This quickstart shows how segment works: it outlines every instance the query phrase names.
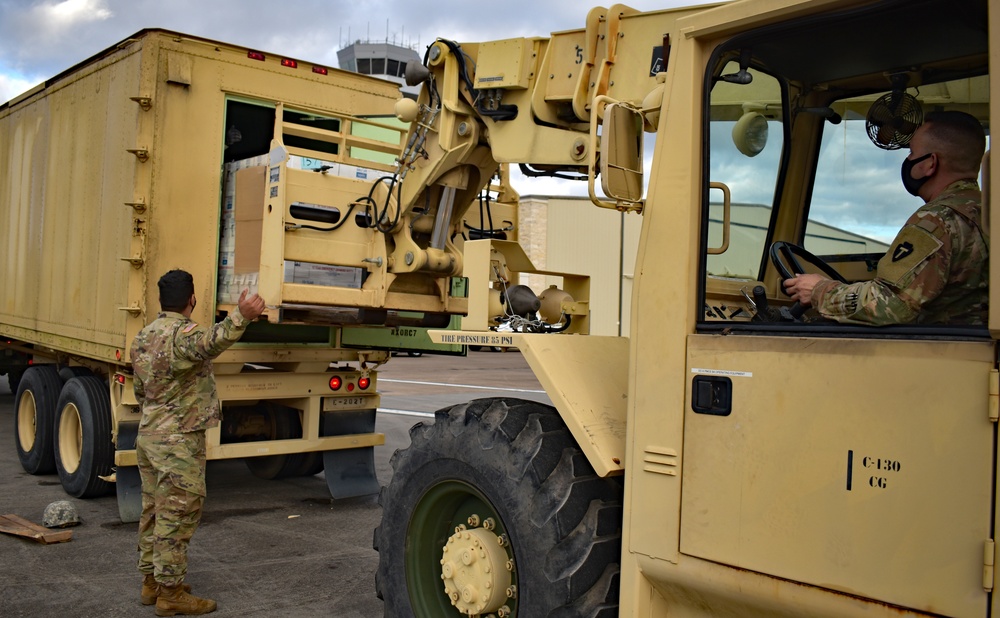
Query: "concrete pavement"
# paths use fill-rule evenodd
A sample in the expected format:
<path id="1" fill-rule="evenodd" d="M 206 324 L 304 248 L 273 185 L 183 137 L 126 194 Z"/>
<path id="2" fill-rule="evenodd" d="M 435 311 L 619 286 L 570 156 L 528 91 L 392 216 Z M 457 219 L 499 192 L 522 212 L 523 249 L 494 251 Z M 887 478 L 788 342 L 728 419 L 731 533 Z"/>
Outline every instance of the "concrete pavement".
<path id="1" fill-rule="evenodd" d="M 374 575 L 379 555 L 372 549 L 372 533 L 382 514 L 375 496 L 333 501 L 322 476 L 265 481 L 253 477 L 240 459 L 208 463 L 208 496 L 203 521 L 190 546 L 188 580 L 198 595 L 216 599 L 220 608 L 212 616 L 261 616 L 373 618 L 383 615 L 382 603 L 374 595 Z M 46 545 L 0 533 L 0 617 L 76 617 L 153 616 L 154 609 L 138 604 L 140 578 L 135 568 L 136 524 L 121 524 L 114 495 L 86 501 L 67 497 L 56 475 L 32 476 L 22 471 L 14 445 L 13 397 L 0 377 L 0 515 L 16 514 L 39 524 L 46 504 L 66 498 L 74 502 L 82 520 L 69 543 Z M 383 408 L 407 413 L 378 415 L 377 430 L 386 434 L 386 445 L 376 449 L 376 471 L 382 486 L 391 478 L 389 459 L 395 449 L 407 446 L 410 426 L 438 408 L 483 396 L 511 396 L 546 401 L 519 353 L 472 352 L 467 358 L 430 356 L 393 358 L 380 374 Z M 486 386 L 514 389 L 498 392 Z"/>

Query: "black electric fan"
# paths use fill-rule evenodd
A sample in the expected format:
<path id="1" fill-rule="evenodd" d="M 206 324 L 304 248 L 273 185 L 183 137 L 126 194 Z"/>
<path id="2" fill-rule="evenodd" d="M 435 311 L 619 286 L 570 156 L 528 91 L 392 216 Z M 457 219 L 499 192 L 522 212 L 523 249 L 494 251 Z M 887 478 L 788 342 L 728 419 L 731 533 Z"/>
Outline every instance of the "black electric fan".
<path id="1" fill-rule="evenodd" d="M 895 150 L 907 146 L 916 129 L 923 122 L 923 113 L 921 105 L 917 99 L 900 87 L 876 100 L 871 106 L 866 117 L 866 128 L 868 136 L 875 145 L 886 150 Z"/>

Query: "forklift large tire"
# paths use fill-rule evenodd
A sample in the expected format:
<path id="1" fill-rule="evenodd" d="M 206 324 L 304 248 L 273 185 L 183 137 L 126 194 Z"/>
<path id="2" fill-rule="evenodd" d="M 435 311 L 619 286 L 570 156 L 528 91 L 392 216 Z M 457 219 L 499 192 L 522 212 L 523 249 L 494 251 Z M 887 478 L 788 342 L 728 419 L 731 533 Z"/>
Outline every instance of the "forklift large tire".
<path id="1" fill-rule="evenodd" d="M 56 407 L 62 384 L 55 367 L 51 365 L 37 365 L 27 369 L 18 384 L 15 401 L 15 438 L 17 453 L 23 469 L 30 474 L 38 475 L 52 473 L 55 469 L 53 438 Z"/>
<path id="2" fill-rule="evenodd" d="M 88 498 L 106 495 L 114 491 L 114 485 L 100 477 L 109 477 L 113 471 L 115 450 L 111 428 L 112 416 L 108 385 L 100 378 L 91 375 L 72 378 L 64 384 L 57 406 L 54 441 L 56 467 L 64 490 L 70 495 L 79 498 Z"/>
<path id="3" fill-rule="evenodd" d="M 383 518 L 373 537 L 379 557 L 375 589 L 384 602 L 384 616 L 396 618 L 504 614 L 497 611 L 506 605 L 509 617 L 586 618 L 617 617 L 622 518 L 622 485 L 618 480 L 598 478 L 554 408 L 539 403 L 512 399 L 483 399 L 437 411 L 434 424 L 419 423 L 410 430 L 411 446 L 392 455 L 393 477 L 379 495 Z"/>

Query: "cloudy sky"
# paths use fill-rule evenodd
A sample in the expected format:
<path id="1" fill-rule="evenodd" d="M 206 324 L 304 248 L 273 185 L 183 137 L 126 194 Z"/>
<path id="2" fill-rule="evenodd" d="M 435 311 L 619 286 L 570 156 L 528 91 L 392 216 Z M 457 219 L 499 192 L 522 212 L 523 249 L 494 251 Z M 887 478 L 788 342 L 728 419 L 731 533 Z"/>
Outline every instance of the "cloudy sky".
<path id="1" fill-rule="evenodd" d="M 0 102 L 5 101 L 142 29 L 163 28 L 337 67 L 336 51 L 356 39 L 389 40 L 423 51 L 438 36 L 460 41 L 483 41 L 522 36 L 547 36 L 550 32 L 583 27 L 587 11 L 595 5 L 577 0 L 511 0 L 490 4 L 453 0 L 439 0 L 435 3 L 392 0 L 300 0 L 293 2 L 238 0 L 0 0 Z M 876 231 L 869 221 L 864 231 L 878 237 L 890 237 L 914 206 L 898 182 L 898 164 L 905 152 L 886 153 L 868 145 L 856 150 L 865 154 L 845 157 L 843 148 L 823 153 L 837 170 L 842 161 L 842 171 L 818 186 L 812 215 L 834 225 L 848 226 L 859 206 L 870 213 L 871 200 L 895 206 L 879 213 Z M 547 180 L 528 181 L 515 173 L 515 188 L 522 194 L 586 194 L 586 185 Z M 734 200 L 767 202 L 774 183 L 763 181 L 747 166 L 744 182 L 733 178 Z M 701 3 L 705 0 L 631 0 L 626 4 L 642 11 Z M 846 188 L 867 197 L 867 207 L 843 193 Z M 858 138 L 840 127 L 842 143 Z M 734 166 L 749 163 L 741 157 L 735 157 Z M 712 135 L 713 144 L 729 130 Z M 647 164 L 653 148 L 647 147 Z"/>
<path id="2" fill-rule="evenodd" d="M 292 2 L 241 0 L 0 0 L 0 101 L 6 101 L 42 81 L 145 28 L 163 28 L 337 67 L 336 51 L 356 38 L 390 39 L 422 50 L 438 36 L 460 41 L 482 41 L 524 36 L 546 36 L 549 32 L 582 27 L 591 4 L 577 0 L 506 0 L 494 4 L 453 0 L 439 0 L 435 3 L 393 0 L 299 0 Z M 705 2 L 701 0 L 633 0 L 626 4 L 642 11 Z"/>

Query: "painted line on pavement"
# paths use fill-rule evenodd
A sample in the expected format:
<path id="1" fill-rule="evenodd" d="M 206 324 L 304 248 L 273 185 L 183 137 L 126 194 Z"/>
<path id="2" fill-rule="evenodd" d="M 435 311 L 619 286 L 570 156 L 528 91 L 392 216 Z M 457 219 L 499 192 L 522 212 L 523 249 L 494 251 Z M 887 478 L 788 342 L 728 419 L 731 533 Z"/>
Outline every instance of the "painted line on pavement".
<path id="1" fill-rule="evenodd" d="M 397 415 L 421 417 L 426 418 L 434 418 L 435 414 L 434 412 L 424 412 L 420 411 L 406 410 L 383 408 L 378 408 L 377 412 Z"/>
<path id="2" fill-rule="evenodd" d="M 540 393 L 544 394 L 546 391 L 542 390 L 524 389 L 489 386 L 472 385 L 419 381 L 379 378 L 378 382 L 384 382 L 421 385 L 441 386 L 482 390 L 503 391 L 529 393 Z"/>

